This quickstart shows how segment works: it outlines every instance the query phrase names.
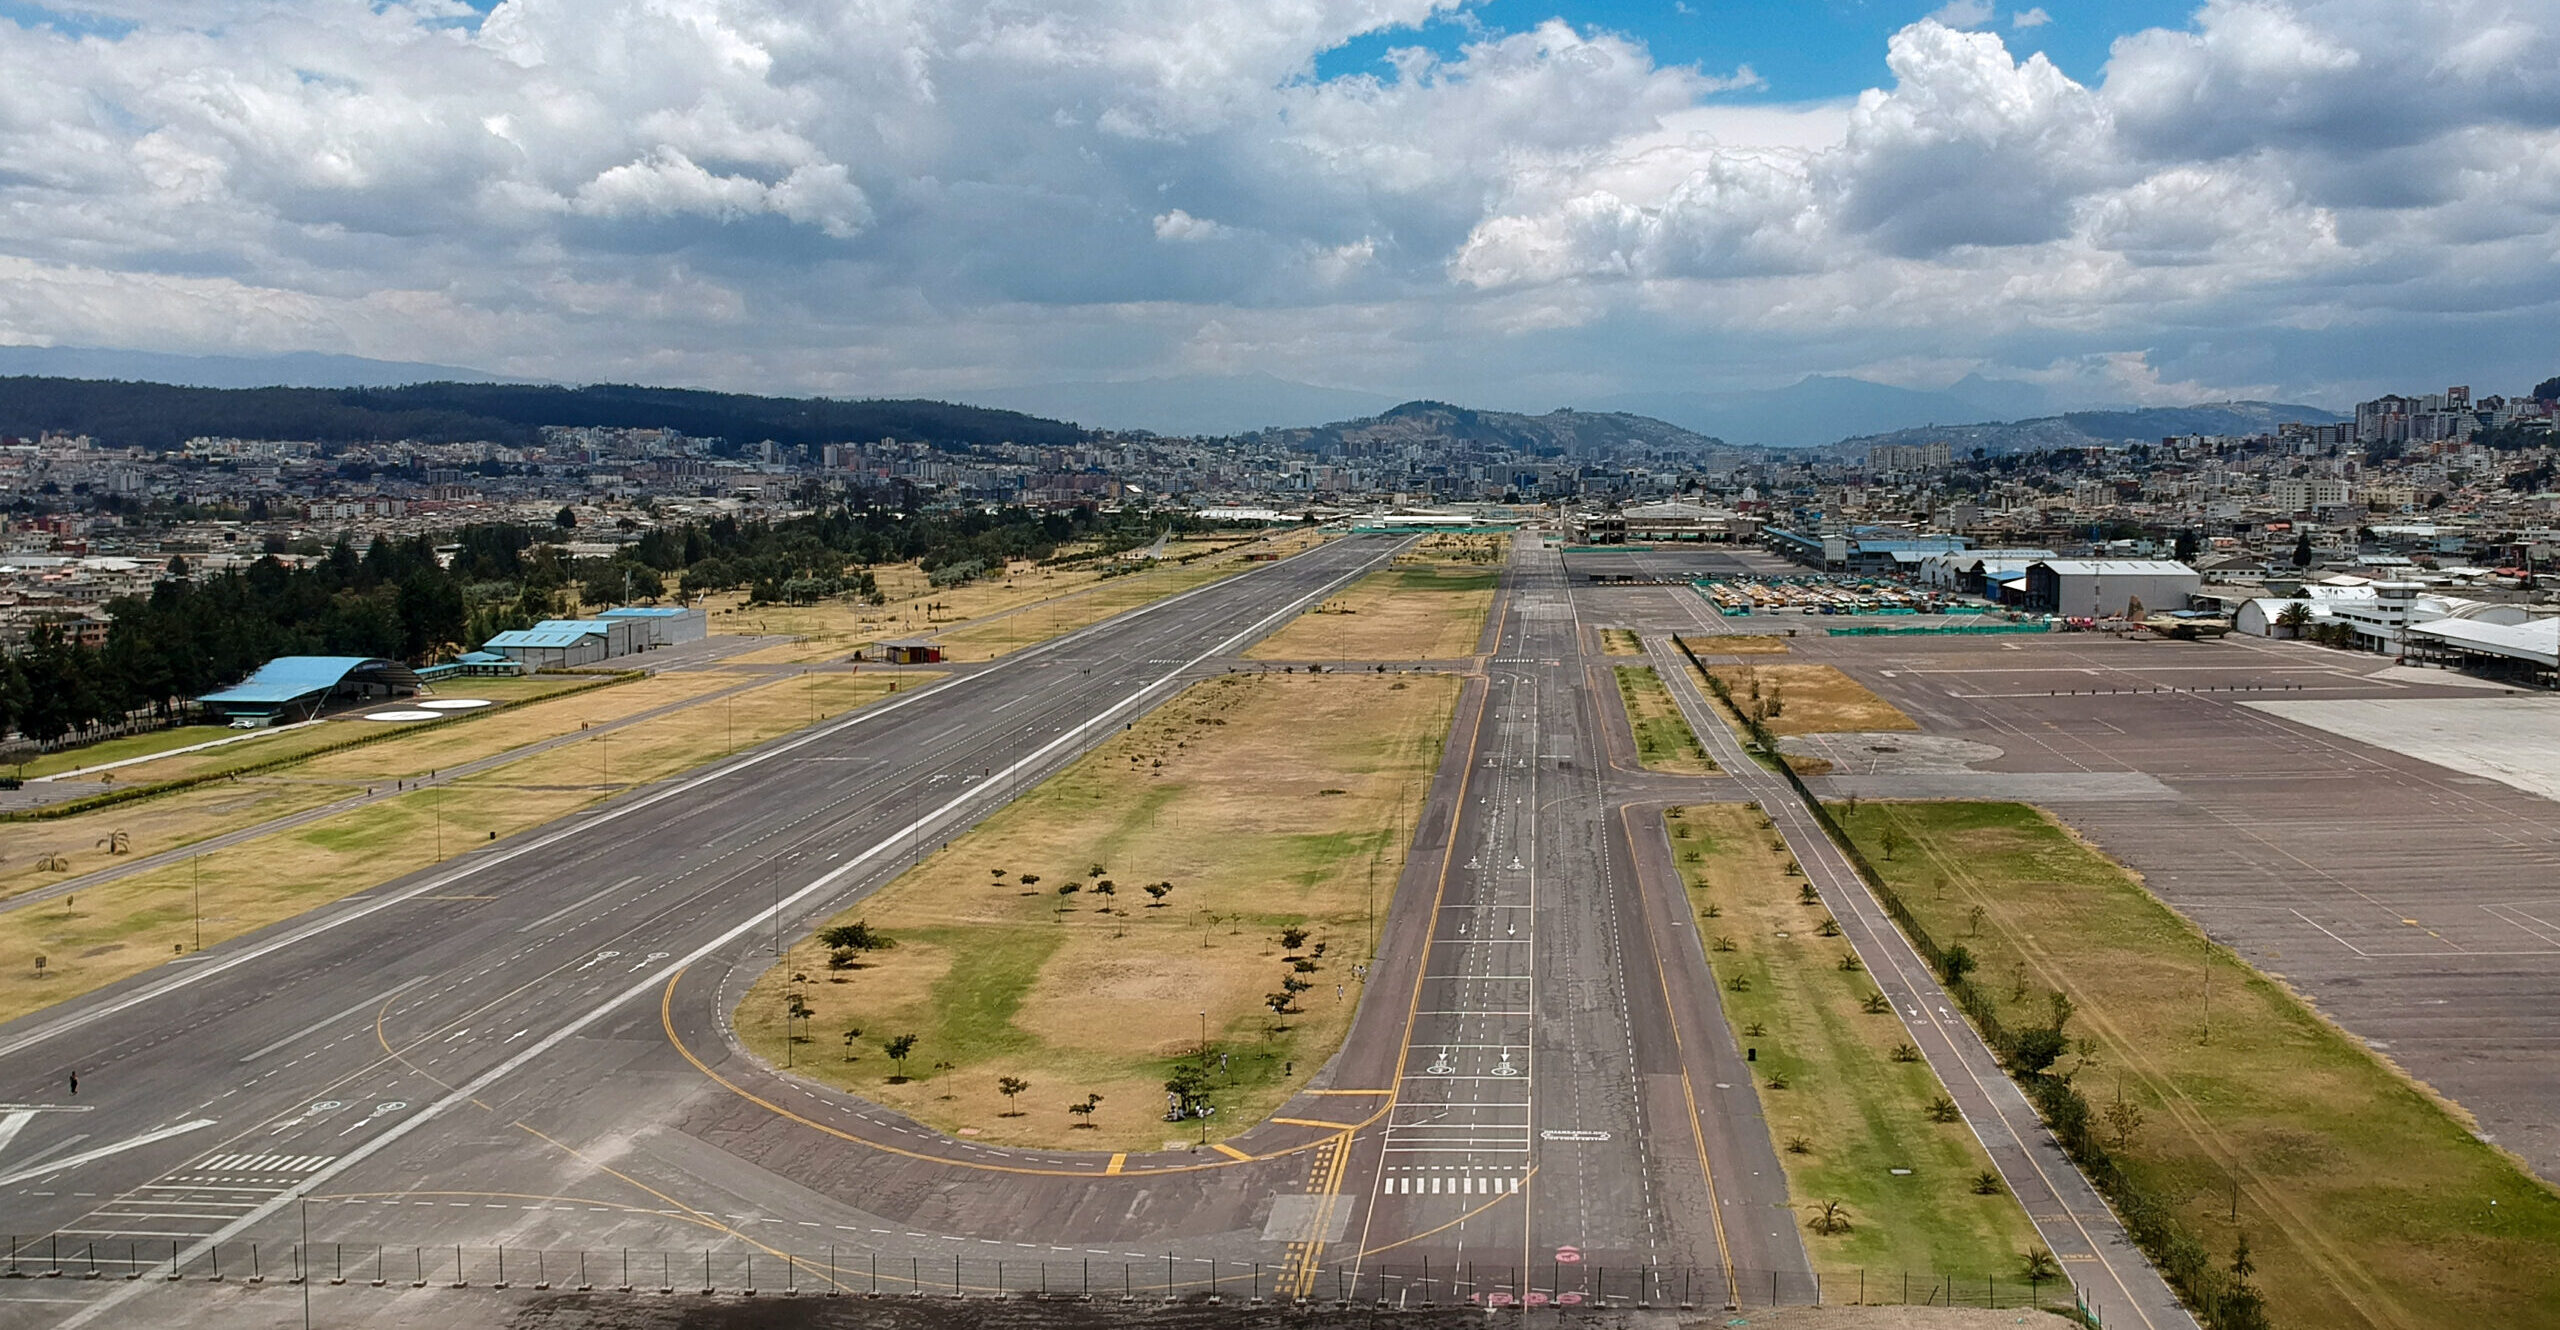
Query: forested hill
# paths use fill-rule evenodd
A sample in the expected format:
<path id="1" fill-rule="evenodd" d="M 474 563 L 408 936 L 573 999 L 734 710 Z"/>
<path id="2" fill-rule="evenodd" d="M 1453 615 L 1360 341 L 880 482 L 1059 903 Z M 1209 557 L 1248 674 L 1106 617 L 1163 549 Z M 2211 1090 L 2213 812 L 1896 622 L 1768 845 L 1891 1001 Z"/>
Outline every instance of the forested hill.
<path id="1" fill-rule="evenodd" d="M 193 388 L 149 383 L 40 377 L 0 377 L 0 432 L 30 437 L 46 430 L 88 435 L 107 445 L 172 449 L 197 436 L 300 440 L 337 444 L 382 441 L 532 443 L 542 426 L 664 428 L 744 446 L 768 439 L 787 445 L 896 440 L 966 448 L 1009 442 L 1033 446 L 1065 446 L 1084 437 L 1074 425 L 1008 411 L 920 400 L 793 398 L 615 385 L 569 388 L 539 385 L 431 383 L 389 388 Z"/>

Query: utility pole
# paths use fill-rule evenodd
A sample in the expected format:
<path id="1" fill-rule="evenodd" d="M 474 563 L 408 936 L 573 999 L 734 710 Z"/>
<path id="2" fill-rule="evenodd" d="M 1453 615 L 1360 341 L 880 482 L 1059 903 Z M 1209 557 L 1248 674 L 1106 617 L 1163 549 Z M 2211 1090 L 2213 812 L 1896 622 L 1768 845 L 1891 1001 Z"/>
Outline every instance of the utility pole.
<path id="1" fill-rule="evenodd" d="M 193 914 L 193 950 L 198 952 L 202 950 L 201 935 L 201 855 L 191 857 L 191 902 Z"/>

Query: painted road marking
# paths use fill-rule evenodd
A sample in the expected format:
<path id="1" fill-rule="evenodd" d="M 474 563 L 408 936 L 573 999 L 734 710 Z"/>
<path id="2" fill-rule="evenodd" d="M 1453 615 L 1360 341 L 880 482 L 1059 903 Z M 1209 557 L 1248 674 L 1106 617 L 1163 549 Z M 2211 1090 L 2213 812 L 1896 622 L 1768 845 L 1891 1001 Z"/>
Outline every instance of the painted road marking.
<path id="1" fill-rule="evenodd" d="M 425 981 L 428 976 L 419 976 L 302 1028 L 239 1059 L 244 1064 L 253 1062 L 343 1019 L 367 1009 Z"/>
<path id="2" fill-rule="evenodd" d="M 199 1118 L 183 1123 L 149 1132 L 125 1141 L 101 1147 L 65 1158 L 0 1176 L 0 1187 L 35 1177 L 77 1167 L 127 1151 L 213 1125 L 216 1120 Z"/>
<path id="3" fill-rule="evenodd" d="M 1519 1176 L 1485 1177 L 1465 1175 L 1457 1177 L 1420 1177 L 1392 1175 L 1387 1178 L 1386 1192 L 1395 1195 L 1504 1195 L 1516 1193 L 1522 1180 Z"/>
<path id="4" fill-rule="evenodd" d="M 210 1158 L 188 1172 L 196 1173 L 248 1172 L 253 1173 L 304 1172 L 314 1171 L 334 1161 L 335 1156 L 323 1156 L 264 1154 L 230 1154 Z"/>
<path id="5" fill-rule="evenodd" d="M 1541 1139 L 1547 1141 L 1576 1142 L 1605 1142 L 1612 1139 L 1610 1132 L 1604 1130 L 1594 1131 L 1568 1130 L 1545 1130 L 1540 1133 Z"/>

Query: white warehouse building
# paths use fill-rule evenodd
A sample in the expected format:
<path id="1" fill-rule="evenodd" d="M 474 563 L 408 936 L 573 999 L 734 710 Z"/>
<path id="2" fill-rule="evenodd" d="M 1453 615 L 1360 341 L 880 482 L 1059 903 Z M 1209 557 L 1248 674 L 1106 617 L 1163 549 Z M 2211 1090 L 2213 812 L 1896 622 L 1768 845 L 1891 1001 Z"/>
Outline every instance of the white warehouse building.
<path id="1" fill-rule="evenodd" d="M 2073 618 L 2104 618 L 2122 616 L 2137 602 L 2144 613 L 2187 608 L 2190 595 L 2201 586 L 2201 576 L 2187 564 L 2168 560 L 2116 559 L 2052 559 L 2035 561 L 2025 569 L 2024 603 L 2029 607 Z"/>

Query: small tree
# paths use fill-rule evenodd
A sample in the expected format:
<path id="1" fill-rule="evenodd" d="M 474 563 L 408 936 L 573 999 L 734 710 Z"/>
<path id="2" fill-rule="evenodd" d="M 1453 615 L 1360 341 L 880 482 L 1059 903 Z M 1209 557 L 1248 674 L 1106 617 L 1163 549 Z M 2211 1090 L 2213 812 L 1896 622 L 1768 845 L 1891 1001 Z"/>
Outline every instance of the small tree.
<path id="1" fill-rule="evenodd" d="M 1174 886 L 1168 880 L 1146 885 L 1143 890 L 1151 899 L 1148 908 L 1161 908 L 1164 904 L 1164 898 L 1172 893 Z"/>
<path id="2" fill-rule="evenodd" d="M 1284 1016 L 1293 1013 L 1294 995 L 1286 992 L 1267 993 L 1263 1000 L 1264 1004 L 1272 1010 L 1276 1016 Z"/>
<path id="3" fill-rule="evenodd" d="M 1021 1116 L 1021 1111 L 1009 1108 L 1015 1097 L 1030 1087 L 1030 1083 L 1022 1078 L 1008 1075 L 998 1078 L 997 1085 L 999 1092 L 1007 1101 L 1009 1107 L 1000 1116 L 1011 1117 Z"/>
<path id="4" fill-rule="evenodd" d="M 1903 838 L 1898 829 L 1888 825 L 1879 833 L 1878 844 L 1886 859 L 1892 860 L 1903 844 Z"/>
<path id="5" fill-rule="evenodd" d="M 899 1071 L 893 1080 L 902 1083 L 907 1079 L 904 1072 L 905 1059 L 912 1053 L 919 1037 L 911 1032 L 896 1036 L 884 1041 L 884 1051 L 898 1065 Z"/>
<path id="6" fill-rule="evenodd" d="M 1082 1101 L 1071 1104 L 1066 1108 L 1069 1113 L 1076 1116 L 1080 1119 L 1073 1125 L 1078 1128 L 1089 1129 L 1093 1127 L 1092 1119 L 1098 1105 L 1103 1100 L 1101 1095 L 1089 1092 Z"/>
<path id="7" fill-rule="evenodd" d="M 2023 1277 L 2032 1285 L 2052 1281 L 2060 1275 L 2059 1267 L 2051 1252 L 2036 1247 L 2023 1255 L 2021 1267 Z"/>
<path id="8" fill-rule="evenodd" d="M 889 949 L 896 945 L 891 937 L 870 928 L 866 921 L 857 921 L 850 924 L 831 927 L 818 934 L 820 941 L 829 948 L 862 951 Z"/>
<path id="9" fill-rule="evenodd" d="M 1977 962 L 1968 949 L 1960 944 L 1942 953 L 1939 966 L 1943 980 L 1951 986 L 1961 982 L 1977 968 Z"/>
<path id="10" fill-rule="evenodd" d="M 842 1036 L 846 1051 L 845 1059 L 848 1063 L 859 1059 L 855 1050 L 863 1033 L 862 1027 L 855 1026 L 846 1028 Z"/>
<path id="11" fill-rule="evenodd" d="M 2145 1116 L 2140 1107 L 2124 1099 L 2120 1087 L 2117 1096 L 2101 1113 L 2101 1117 L 2114 1137 L 2114 1149 L 2121 1151 L 2128 1148 L 2130 1140 L 2143 1124 Z"/>
<path id="12" fill-rule="evenodd" d="M 1281 930 L 1280 939 L 1285 950 L 1295 951 L 1304 945 L 1309 935 L 1308 930 L 1301 926 L 1291 925 Z"/>
<path id="13" fill-rule="evenodd" d="M 1172 1076 L 1166 1081 L 1164 1087 L 1173 1101 L 1172 1117 L 1194 1116 L 1205 1104 L 1210 1085 L 1207 1066 L 1201 1064 L 1187 1062 L 1177 1065 Z"/>
<path id="14" fill-rule="evenodd" d="M 1828 1236 L 1849 1232 L 1852 1228 L 1849 1211 L 1839 1200 L 1822 1202 L 1809 1224 L 1817 1234 Z"/>

